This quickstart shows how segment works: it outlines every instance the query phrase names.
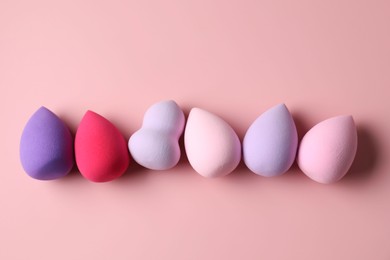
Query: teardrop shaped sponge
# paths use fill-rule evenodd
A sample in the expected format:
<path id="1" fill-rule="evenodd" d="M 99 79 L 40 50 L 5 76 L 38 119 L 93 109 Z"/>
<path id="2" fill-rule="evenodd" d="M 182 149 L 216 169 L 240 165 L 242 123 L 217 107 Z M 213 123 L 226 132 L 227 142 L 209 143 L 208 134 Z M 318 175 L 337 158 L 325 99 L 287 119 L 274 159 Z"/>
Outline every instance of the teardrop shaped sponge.
<path id="1" fill-rule="evenodd" d="M 74 165 L 73 138 L 68 128 L 63 121 L 52 112 L 46 108 L 42 106 L 31 117 L 27 123 L 23 131 L 20 143 L 20 157 L 22 165 L 26 173 L 33 178 L 40 180 L 51 180 L 60 178 L 68 174 Z"/>
<path id="2" fill-rule="evenodd" d="M 207 111 L 197 108 L 193 108 L 190 112 L 185 130 L 184 140 L 185 142 L 185 147 L 188 159 L 192 167 L 201 175 L 205 177 L 215 177 L 224 176 L 232 172 L 237 166 L 241 158 L 241 144 L 237 135 L 230 125 L 221 118 Z"/>
<path id="3" fill-rule="evenodd" d="M 118 129 L 108 120 L 95 112 L 87 111 L 81 121 L 76 133 L 75 142 L 75 155 L 77 165 L 82 175 L 87 179 L 94 182 L 104 182 L 111 181 L 119 177 L 125 172 L 128 167 L 130 160 L 126 141 Z"/>
<path id="4" fill-rule="evenodd" d="M 243 155 L 245 164 L 250 170 L 259 175 L 269 177 L 280 175 L 286 172 L 291 166 L 295 159 L 298 142 L 298 137 L 296 127 L 293 119 L 287 107 L 283 104 L 280 104 L 271 108 L 259 116 L 252 124 L 246 132 L 243 142 Z"/>
<path id="5" fill-rule="evenodd" d="M 300 144 L 297 159 L 298 166 L 307 176 L 317 182 L 327 184 L 335 182 L 339 180 L 347 173 L 353 162 L 357 148 L 357 130 L 352 116 L 339 116 L 328 119 L 317 124 L 306 133 Z"/>

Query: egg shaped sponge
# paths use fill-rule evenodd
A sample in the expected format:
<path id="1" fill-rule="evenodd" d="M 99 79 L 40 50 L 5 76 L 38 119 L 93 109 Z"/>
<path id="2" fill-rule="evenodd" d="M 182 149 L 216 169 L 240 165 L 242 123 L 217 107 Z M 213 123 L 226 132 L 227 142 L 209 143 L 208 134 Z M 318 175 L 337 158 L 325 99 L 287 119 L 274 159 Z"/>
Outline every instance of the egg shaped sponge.
<path id="1" fill-rule="evenodd" d="M 87 111 L 80 123 L 75 136 L 75 152 L 76 162 L 81 174 L 87 179 L 94 182 L 104 182 L 111 181 L 119 177 L 125 172 L 128 167 L 130 160 L 126 142 L 119 130 L 109 121 L 100 115 L 91 111 Z"/>
<path id="2" fill-rule="evenodd" d="M 271 108 L 258 117 L 252 124 L 246 132 L 243 142 L 243 156 L 246 166 L 253 172 L 259 175 L 269 177 L 280 175 L 286 172 L 291 166 L 295 159 L 298 142 L 298 137 L 296 127 L 293 119 L 285 104 L 280 104 Z"/>
<path id="3" fill-rule="evenodd" d="M 338 116 L 323 121 L 316 125 L 307 132 L 300 143 L 297 159 L 298 166 L 307 176 L 317 182 L 326 184 L 333 183 L 341 179 L 346 174 L 353 162 L 356 153 L 358 140 L 357 139 L 357 130 L 352 116 Z"/>
<path id="4" fill-rule="evenodd" d="M 166 170 L 175 166 L 179 161 L 181 154 L 178 141 L 184 129 L 185 119 L 183 111 L 180 108 L 173 100 L 159 102 L 151 106 L 145 113 L 142 127 L 131 136 L 128 144 L 129 150 L 134 160 L 141 165 L 147 168 L 155 170 Z"/>
<path id="5" fill-rule="evenodd" d="M 33 178 L 40 180 L 52 180 L 60 178 L 68 174 L 74 165 L 73 140 L 72 136 L 68 128 L 63 121 L 52 112 L 45 107 L 41 107 L 33 114 L 27 123 L 23 131 L 20 143 L 20 159 L 23 167 L 26 173 Z"/>
<path id="6" fill-rule="evenodd" d="M 185 130 L 184 138 L 186 154 L 191 165 L 199 174 L 205 177 L 215 177 L 224 176 L 230 173 L 236 168 L 240 161 L 241 157 L 241 146 L 240 141 L 237 135 L 230 125 L 221 118 L 209 112 L 199 108 L 193 108 L 190 112 Z"/>

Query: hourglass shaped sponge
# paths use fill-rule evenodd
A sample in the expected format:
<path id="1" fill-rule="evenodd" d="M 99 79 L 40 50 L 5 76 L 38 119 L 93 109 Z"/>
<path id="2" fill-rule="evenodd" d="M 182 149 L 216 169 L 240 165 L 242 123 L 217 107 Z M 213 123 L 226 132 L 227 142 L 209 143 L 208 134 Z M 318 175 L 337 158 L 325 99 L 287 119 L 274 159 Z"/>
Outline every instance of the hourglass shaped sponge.
<path id="1" fill-rule="evenodd" d="M 131 136 L 128 143 L 129 151 L 136 162 L 147 168 L 155 170 L 164 170 L 172 168 L 178 163 L 181 154 L 178 140 L 183 132 L 185 121 L 184 114 L 176 102 L 171 100 L 167 101 L 161 101 L 151 106 L 145 113 L 142 127 Z"/>
<path id="2" fill-rule="evenodd" d="M 20 143 L 20 157 L 22 165 L 26 173 L 33 178 L 41 180 L 51 180 L 60 178 L 68 174 L 74 165 L 73 146 L 73 138 L 68 128 L 63 121 L 52 112 L 45 107 L 41 107 L 32 115 L 24 128 Z"/>

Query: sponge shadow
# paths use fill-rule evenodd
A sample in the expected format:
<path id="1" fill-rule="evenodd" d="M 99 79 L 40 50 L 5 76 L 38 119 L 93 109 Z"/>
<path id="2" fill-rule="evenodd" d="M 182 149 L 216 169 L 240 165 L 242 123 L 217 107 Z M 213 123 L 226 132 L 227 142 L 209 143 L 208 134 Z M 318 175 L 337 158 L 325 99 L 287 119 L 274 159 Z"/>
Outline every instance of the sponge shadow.
<path id="1" fill-rule="evenodd" d="M 186 152 L 184 141 L 184 134 L 188 117 L 190 110 L 190 108 L 185 107 L 183 108 L 182 108 L 185 118 L 185 124 L 183 130 L 183 132 L 179 139 L 179 145 L 181 153 L 181 155 L 178 163 L 175 167 L 174 169 L 178 168 L 180 171 L 184 169 L 189 169 L 191 168 Z"/>
<path id="2" fill-rule="evenodd" d="M 357 150 L 355 158 L 353 163 L 349 171 L 344 179 L 347 180 L 360 181 L 364 181 L 370 178 L 374 173 L 376 168 L 380 161 L 380 153 L 379 142 L 375 138 L 369 128 L 363 125 L 357 126 L 358 142 Z"/>
<path id="3" fill-rule="evenodd" d="M 59 180 L 59 181 L 64 182 L 71 182 L 76 181 L 82 179 L 82 177 L 76 163 L 75 156 L 75 154 L 73 154 L 73 158 L 74 164 L 71 170 L 67 175 L 60 179 Z M 74 146 L 75 134 L 76 134 L 77 128 L 77 123 L 73 120 L 71 118 L 68 114 L 64 113 L 59 113 L 58 115 L 60 119 L 64 122 L 70 131 L 71 135 L 72 135 L 73 145 Z M 74 148 L 73 146 L 73 150 L 75 149 Z"/>
<path id="4" fill-rule="evenodd" d="M 302 116 L 300 112 L 294 111 L 292 112 L 291 113 L 297 130 L 298 138 L 298 142 L 296 154 L 295 159 L 292 165 L 285 175 L 287 175 L 294 174 L 294 175 L 298 174 L 304 176 L 297 163 L 297 158 L 299 150 L 299 146 L 302 139 L 305 134 L 309 131 L 312 126 L 311 124 L 304 120 L 304 116 Z"/>

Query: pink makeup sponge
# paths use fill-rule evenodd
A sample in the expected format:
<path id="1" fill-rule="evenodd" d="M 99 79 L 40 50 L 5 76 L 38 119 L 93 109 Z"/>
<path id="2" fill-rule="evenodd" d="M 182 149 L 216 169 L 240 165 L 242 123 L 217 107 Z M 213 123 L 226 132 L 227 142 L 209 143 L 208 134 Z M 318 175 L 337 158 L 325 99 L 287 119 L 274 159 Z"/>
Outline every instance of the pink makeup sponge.
<path id="1" fill-rule="evenodd" d="M 194 169 L 201 175 L 205 177 L 215 177 L 224 176 L 232 172 L 237 166 L 241 158 L 241 146 L 240 141 L 237 135 L 230 125 L 226 123 L 223 119 L 207 111 L 197 108 L 193 108 L 190 112 L 187 122 L 184 136 L 185 148 L 189 162 Z"/>
<path id="2" fill-rule="evenodd" d="M 82 175 L 87 179 L 94 182 L 107 182 L 119 177 L 125 172 L 128 167 L 130 160 L 126 142 L 124 138 L 117 128 L 113 124 L 103 117 L 91 111 L 87 111 L 80 123 L 75 136 L 75 155 L 77 165 Z"/>
<path id="3" fill-rule="evenodd" d="M 299 168 L 310 178 L 317 182 L 327 184 L 335 182 L 341 179 L 346 174 L 353 162 L 357 148 L 357 130 L 352 116 L 338 116 L 323 121 L 316 125 L 306 133 L 302 140 L 299 148 L 297 160 Z"/>
<path id="4" fill-rule="evenodd" d="M 294 162 L 297 148 L 298 140 L 297 132 L 294 121 L 287 107 L 283 104 L 279 104 L 266 111 L 256 119 L 246 132 L 243 142 L 243 152 L 244 162 L 250 170 L 259 175 L 269 177 L 280 175 L 286 172 Z"/>
<path id="5" fill-rule="evenodd" d="M 141 129 L 137 131 L 130 137 L 128 145 L 130 153 L 135 161 L 144 167 L 155 170 L 165 170 L 174 167 L 179 161 L 181 153 L 178 141 L 184 129 L 185 119 L 184 114 L 176 102 L 171 100 L 159 102 L 153 105 L 146 111 Z"/>

